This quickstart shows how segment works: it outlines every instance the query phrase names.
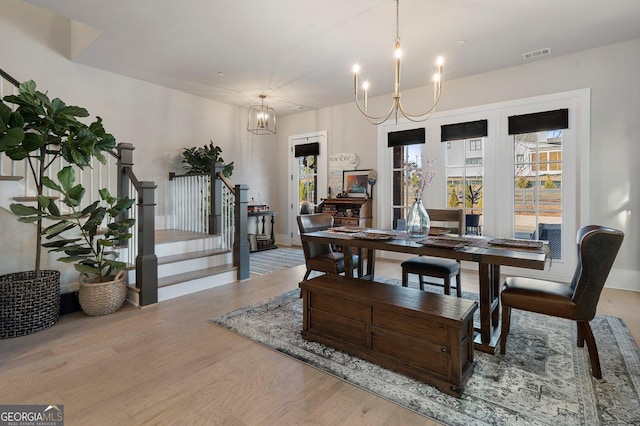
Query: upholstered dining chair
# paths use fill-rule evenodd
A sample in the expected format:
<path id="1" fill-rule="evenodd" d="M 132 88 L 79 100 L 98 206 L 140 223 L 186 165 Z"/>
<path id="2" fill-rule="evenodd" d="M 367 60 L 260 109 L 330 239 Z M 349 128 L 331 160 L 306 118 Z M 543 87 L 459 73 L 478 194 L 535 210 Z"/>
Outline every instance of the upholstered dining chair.
<path id="1" fill-rule="evenodd" d="M 304 277 L 306 281 L 312 271 L 316 271 L 337 274 L 341 274 L 345 272 L 344 253 L 335 252 L 329 244 L 302 241 L 303 248 L 307 270 Z M 297 219 L 300 234 L 306 233 L 320 231 L 333 227 L 334 220 L 332 215 L 324 213 L 314 213 L 316 214 L 298 215 Z M 353 254 L 352 261 L 352 267 L 360 272 L 359 265 L 359 256 Z"/>
<path id="2" fill-rule="evenodd" d="M 439 278 L 443 279 L 443 284 L 438 283 L 428 282 L 430 284 L 444 287 L 444 293 L 450 296 L 451 288 L 451 278 L 455 277 L 456 281 L 456 295 L 461 298 L 460 262 L 456 260 L 426 256 L 418 256 L 401 263 L 402 271 L 402 286 L 408 287 L 408 274 L 418 274 L 420 289 L 424 291 L 424 276 Z M 445 229 L 451 233 L 456 233 L 460 236 L 463 232 L 464 226 L 464 218 L 462 209 L 426 209 L 431 221 L 432 228 L 437 225 L 438 228 Z"/>
<path id="3" fill-rule="evenodd" d="M 589 322 L 594 318 L 598 301 L 602 290 L 624 238 L 624 233 L 615 229 L 594 225 L 581 227 L 577 234 L 578 254 L 578 264 L 572 280 L 569 285 L 544 280 L 516 277 L 506 278 L 501 295 L 502 309 L 502 323 L 500 349 L 501 354 L 505 354 L 507 338 L 510 326 L 511 310 L 518 309 L 573 320 L 577 322 L 577 347 L 583 347 L 586 340 L 593 376 L 601 380 L 602 376 L 597 347 Z"/>

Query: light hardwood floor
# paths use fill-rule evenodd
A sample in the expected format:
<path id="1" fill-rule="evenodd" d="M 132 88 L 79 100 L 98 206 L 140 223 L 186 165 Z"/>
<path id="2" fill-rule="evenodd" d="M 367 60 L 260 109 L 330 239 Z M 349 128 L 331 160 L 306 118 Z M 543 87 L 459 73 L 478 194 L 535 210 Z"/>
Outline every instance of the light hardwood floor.
<path id="1" fill-rule="evenodd" d="M 126 306 L 112 315 L 93 318 L 80 313 L 63 316 L 57 325 L 45 331 L 20 338 L 0 341 L 0 404 L 64 404 L 66 425 L 139 424 L 289 425 L 294 424 L 337 425 L 434 425 L 432 421 L 279 353 L 240 337 L 209 322 L 209 318 L 261 301 L 295 288 L 305 273 L 304 265 L 172 300 L 142 309 Z M 636 340 L 640 342 L 640 293 L 605 290 L 599 306 L 599 313 L 622 317 Z M 380 260 L 375 264 L 380 275 L 400 278 L 398 262 Z M 465 291 L 476 291 L 476 274 L 471 271 L 463 275 Z"/>

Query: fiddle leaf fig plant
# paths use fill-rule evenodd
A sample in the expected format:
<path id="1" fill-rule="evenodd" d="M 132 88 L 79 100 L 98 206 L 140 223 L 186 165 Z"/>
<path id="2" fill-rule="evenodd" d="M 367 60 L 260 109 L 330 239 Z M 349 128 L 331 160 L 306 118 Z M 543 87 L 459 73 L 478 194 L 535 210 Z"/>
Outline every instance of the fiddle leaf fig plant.
<path id="1" fill-rule="evenodd" d="M 92 157 L 104 164 L 106 160 L 103 153 L 112 150 L 116 145 L 115 138 L 105 131 L 100 117 L 88 125 L 78 120 L 89 116 L 87 110 L 80 107 L 68 105 L 58 98 L 51 100 L 48 95 L 37 90 L 35 81 L 28 81 L 20 84 L 18 94 L 5 96 L 0 104 L 0 152 L 4 152 L 11 160 L 26 160 L 36 189 L 37 207 L 17 203 L 10 206 L 12 212 L 19 216 L 21 222 L 36 222 L 35 272 L 40 272 L 42 237 L 44 233 L 43 220 L 46 211 L 55 216 L 56 205 L 44 195 L 45 182 L 50 182 L 47 171 L 60 157 L 70 164 L 82 169 L 90 165 Z M 80 194 L 74 192 L 79 190 L 67 191 L 70 203 Z M 16 107 L 13 111 L 7 104 L 12 104 Z"/>
<path id="2" fill-rule="evenodd" d="M 109 281 L 117 272 L 126 268 L 126 263 L 116 260 L 119 254 L 116 250 L 117 246 L 132 237 L 130 229 L 135 223 L 135 219 L 125 217 L 134 202 L 131 198 L 119 199 L 112 196 L 106 188 L 99 190 L 100 199 L 83 208 L 79 207 L 86 192 L 82 185 L 75 182 L 75 170 L 68 166 L 60 170 L 57 175 L 58 182 L 44 176 L 43 185 L 61 194 L 61 201 L 68 213 L 62 213 L 55 200 L 45 197 L 40 201 L 41 209 L 26 206 L 13 209 L 14 213 L 20 216 L 21 221 L 28 222 L 44 218 L 54 223 L 41 230 L 49 241 L 42 245 L 51 252 L 63 252 L 66 256 L 57 259 L 66 263 L 75 263 L 74 267 L 77 271 L 92 274 L 98 277 L 100 282 Z M 107 228 L 102 230 L 102 225 Z M 73 233 L 71 237 L 66 235 Z"/>
<path id="3" fill-rule="evenodd" d="M 211 164 L 215 162 L 225 163 L 221 155 L 222 150 L 219 146 L 215 146 L 211 140 L 210 144 L 200 147 L 184 148 L 182 162 L 186 164 L 187 173 L 209 173 L 211 170 Z M 228 178 L 232 175 L 234 168 L 234 161 L 223 166 L 223 175 Z"/>

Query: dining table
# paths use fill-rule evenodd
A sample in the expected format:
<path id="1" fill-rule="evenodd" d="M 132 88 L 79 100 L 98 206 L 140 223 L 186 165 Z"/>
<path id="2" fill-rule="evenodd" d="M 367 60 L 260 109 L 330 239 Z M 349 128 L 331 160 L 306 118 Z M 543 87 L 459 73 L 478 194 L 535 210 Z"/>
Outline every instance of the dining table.
<path id="1" fill-rule="evenodd" d="M 479 323 L 474 326 L 475 332 L 474 349 L 494 355 L 500 336 L 500 270 L 502 266 L 544 270 L 551 258 L 551 254 L 548 244 L 542 241 L 469 235 L 457 236 L 446 234 L 450 230 L 433 228 L 428 236 L 419 238 L 411 237 L 404 231 L 341 226 L 325 230 L 301 234 L 302 241 L 330 244 L 341 249 L 344 253 L 345 271 L 346 276 L 353 277 L 352 258 L 354 251 L 366 254 L 361 257 L 366 258 L 366 270 L 359 279 L 374 280 L 376 251 L 380 250 L 422 256 L 431 256 L 478 263 L 479 291 Z"/>

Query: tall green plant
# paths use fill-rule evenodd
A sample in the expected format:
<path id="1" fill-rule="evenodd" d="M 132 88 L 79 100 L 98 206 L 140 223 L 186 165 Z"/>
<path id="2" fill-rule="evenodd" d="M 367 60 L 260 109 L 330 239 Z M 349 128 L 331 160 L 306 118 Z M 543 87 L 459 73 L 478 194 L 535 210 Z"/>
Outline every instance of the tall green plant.
<path id="1" fill-rule="evenodd" d="M 21 222 L 36 222 L 35 272 L 39 273 L 41 262 L 41 249 L 43 230 L 42 218 L 48 214 L 56 214 L 50 210 L 51 204 L 44 195 L 44 183 L 48 168 L 61 156 L 68 164 L 77 166 L 81 169 L 90 165 L 91 159 L 95 157 L 99 161 L 104 164 L 107 158 L 102 154 L 116 147 L 115 137 L 105 132 L 100 116 L 88 126 L 77 119 L 86 117 L 90 114 L 84 108 L 68 105 L 58 98 L 51 100 L 46 94 L 36 90 L 36 82 L 28 81 L 20 84 L 18 94 L 4 97 L 0 106 L 0 152 L 5 152 L 7 156 L 13 160 L 24 160 L 28 162 L 29 169 L 36 187 L 37 208 L 17 203 L 10 205 L 12 212 L 18 215 Z M 12 104 L 17 107 L 14 112 L 7 104 Z M 34 214 L 25 215 L 28 210 Z"/>

